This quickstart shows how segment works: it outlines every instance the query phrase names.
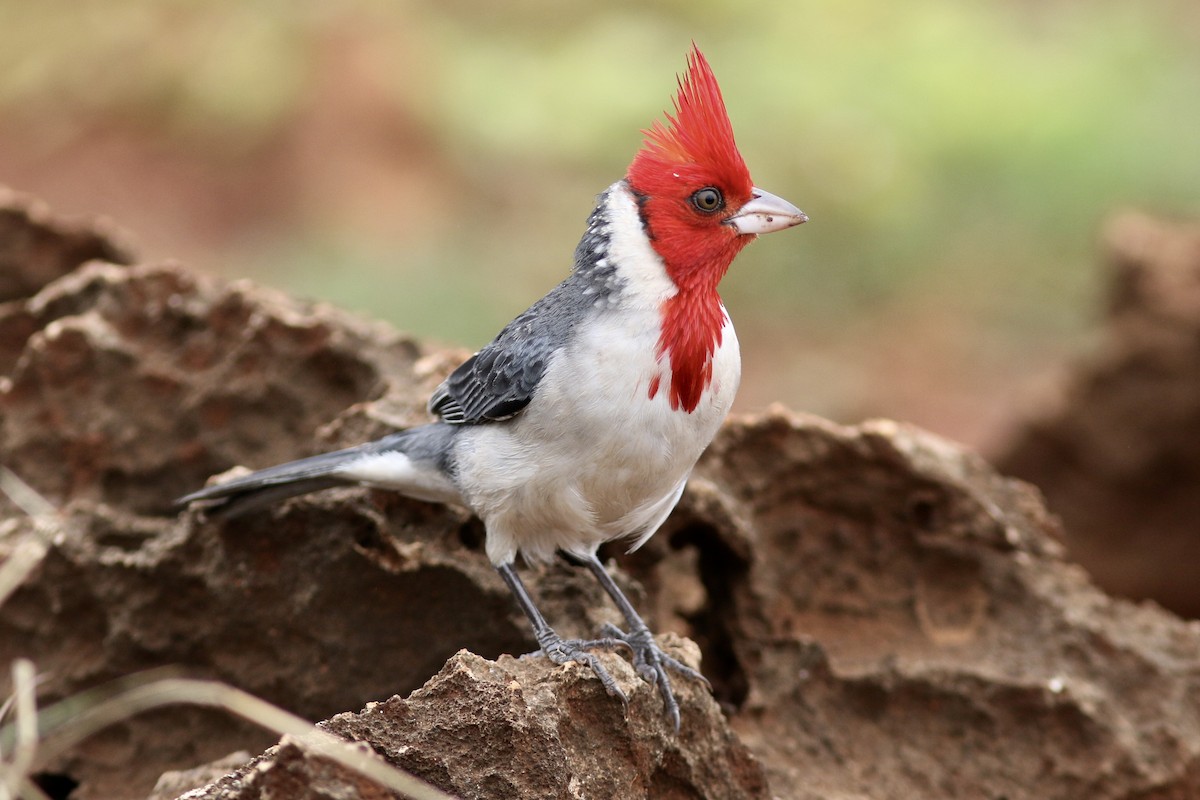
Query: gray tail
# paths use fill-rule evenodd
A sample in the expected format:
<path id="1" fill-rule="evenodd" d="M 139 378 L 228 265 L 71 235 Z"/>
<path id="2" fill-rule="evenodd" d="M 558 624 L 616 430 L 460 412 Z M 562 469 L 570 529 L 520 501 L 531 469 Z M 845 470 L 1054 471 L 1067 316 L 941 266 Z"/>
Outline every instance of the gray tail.
<path id="1" fill-rule="evenodd" d="M 225 518 L 233 517 L 262 508 L 288 498 L 338 486 L 362 484 L 361 480 L 345 470 L 348 466 L 374 455 L 395 451 L 424 462 L 432 469 L 444 469 L 450 442 L 455 432 L 449 425 L 435 423 L 390 435 L 376 441 L 337 451 L 318 455 L 267 468 L 218 484 L 206 487 L 177 499 L 174 503 L 180 507 L 199 501 L 209 516 Z"/>

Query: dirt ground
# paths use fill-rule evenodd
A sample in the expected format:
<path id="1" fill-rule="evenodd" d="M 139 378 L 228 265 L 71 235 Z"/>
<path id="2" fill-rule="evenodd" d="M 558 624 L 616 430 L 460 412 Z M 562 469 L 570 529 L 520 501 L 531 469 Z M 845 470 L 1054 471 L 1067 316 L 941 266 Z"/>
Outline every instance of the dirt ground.
<path id="1" fill-rule="evenodd" d="M 921 430 L 883 419 L 848 428 L 780 408 L 730 420 L 701 462 L 677 511 L 646 547 L 630 556 L 613 549 L 618 575 L 673 652 L 702 668 L 713 690 L 680 680 L 683 730 L 672 732 L 655 693 L 616 652 L 604 658 L 631 699 L 624 709 L 584 670 L 509 656 L 536 647 L 484 552 L 480 524 L 463 512 L 361 489 L 331 490 L 225 523 L 174 512 L 170 500 L 233 466 L 257 467 L 359 441 L 423 420 L 424 398 L 463 354 L 431 349 L 384 326 L 245 283 L 226 283 L 169 263 L 143 264 L 91 223 L 59 220 L 22 197 L 5 196 L 0 263 L 17 288 L 0 313 L 0 460 L 57 506 L 46 558 L 0 609 L 0 659 L 32 658 L 42 675 L 40 701 L 53 702 L 112 679 L 165 664 L 239 687 L 309 719 L 459 797 L 852 798 L 1186 798 L 1200 795 L 1200 629 L 1158 607 L 1107 596 L 1066 553 L 1084 562 L 1092 523 L 1069 516 L 1066 534 L 1033 485 L 1002 476 L 979 456 Z M 222 711 L 174 706 L 125 720 L 36 767 L 38 780 L 55 798 L 170 798 L 206 785 L 195 797 L 385 797 L 372 782 Z M 531 588 L 562 633 L 584 635 L 615 616 L 595 583 L 564 563 L 528 572 Z M 0 500 L 0 551 L 12 552 L 40 530 L 7 499 Z M 1158 415 L 1160 391 L 1097 429 L 1150 438 L 1175 432 L 1125 423 Z M 1177 235 L 1146 220 L 1142 264 L 1154 264 Z M 1200 320 L 1200 306 L 1187 306 L 1169 321 L 1172 332 Z M 1096 509 L 1114 527 L 1144 514 Z M 1195 382 L 1197 360 L 1162 359 Z M 1075 486 L 1089 485 L 1088 460 L 1074 459 Z M 1022 459 L 1019 438 L 1004 469 L 1048 459 Z M 1170 486 L 1182 498 L 1189 473 L 1181 466 Z M 1173 283 L 1153 295 L 1183 298 Z"/>

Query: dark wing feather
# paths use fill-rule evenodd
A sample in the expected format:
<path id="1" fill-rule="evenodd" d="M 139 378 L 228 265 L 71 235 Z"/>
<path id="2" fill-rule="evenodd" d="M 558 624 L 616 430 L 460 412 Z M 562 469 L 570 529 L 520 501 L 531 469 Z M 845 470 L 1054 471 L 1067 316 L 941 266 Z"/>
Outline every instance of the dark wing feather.
<path id="1" fill-rule="evenodd" d="M 601 195 L 588 222 L 588 228 L 576 249 L 574 266 L 570 275 L 552 291 L 507 325 L 492 342 L 455 370 L 435 391 L 429 402 L 429 410 L 451 424 L 477 424 L 508 419 L 520 413 L 532 400 L 554 354 L 569 344 L 577 323 L 603 305 L 609 296 L 620 289 L 621 282 L 616 278 L 616 265 L 606 258 L 608 243 L 604 212 L 608 192 Z"/>
<path id="2" fill-rule="evenodd" d="M 569 279 L 507 325 L 493 341 L 457 368 L 436 390 L 429 401 L 429 410 L 450 424 L 477 424 L 508 419 L 521 412 L 530 402 L 553 354 L 567 343 L 576 320 L 587 303 L 578 300 L 578 293 L 567 289 Z"/>

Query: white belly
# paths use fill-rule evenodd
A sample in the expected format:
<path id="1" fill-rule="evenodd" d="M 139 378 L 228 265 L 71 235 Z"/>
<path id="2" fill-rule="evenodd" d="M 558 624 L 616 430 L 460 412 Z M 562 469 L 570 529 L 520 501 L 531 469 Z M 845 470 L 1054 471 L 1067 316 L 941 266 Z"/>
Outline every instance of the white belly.
<path id="1" fill-rule="evenodd" d="M 593 553 L 602 542 L 623 537 L 639 537 L 637 545 L 655 531 L 673 507 L 694 464 L 717 431 L 732 404 L 740 377 L 740 354 L 732 325 L 726 319 L 721 342 L 713 357 L 713 379 L 693 413 L 670 408 L 667 363 L 657 361 L 658 311 L 648 309 L 592 326 L 552 360 L 531 404 L 509 423 L 479 426 L 459 437 L 456 447 L 459 483 L 464 499 L 487 525 L 487 552 L 495 564 L 511 562 L 518 551 L 533 560 L 550 558 L 556 549 L 583 555 Z M 651 398 L 650 386 L 657 375 L 663 388 Z"/>

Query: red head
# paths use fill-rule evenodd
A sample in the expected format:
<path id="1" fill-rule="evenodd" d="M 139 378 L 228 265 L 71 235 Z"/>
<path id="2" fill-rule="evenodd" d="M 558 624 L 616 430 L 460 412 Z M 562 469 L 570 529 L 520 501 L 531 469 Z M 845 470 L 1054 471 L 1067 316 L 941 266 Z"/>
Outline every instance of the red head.
<path id="1" fill-rule="evenodd" d="M 672 408 L 690 413 L 696 409 L 713 378 L 713 353 L 721 343 L 726 317 L 715 288 L 740 250 L 758 235 L 805 222 L 807 217 L 792 204 L 754 187 L 736 144 L 717 81 L 701 51 L 693 45 L 686 75 L 680 79 L 674 115 L 667 113 L 667 126 L 657 122 L 645 133 L 645 141 L 629 168 L 626 179 L 638 198 L 641 216 L 652 245 L 679 291 L 662 305 L 662 329 L 658 345 L 659 364 L 669 357 L 670 379 L 667 396 Z M 648 391 L 652 399 L 662 387 L 661 376 L 651 379 Z"/>
<path id="2" fill-rule="evenodd" d="M 719 86 L 704 55 L 693 45 L 686 74 L 679 79 L 679 91 L 674 101 L 675 115 L 667 114 L 668 126 L 656 121 L 650 129 L 644 131 L 645 141 L 627 171 L 627 181 L 641 199 L 641 212 L 656 251 L 664 261 L 670 277 L 681 288 L 715 288 L 736 255 L 754 236 L 741 233 L 726 221 L 752 198 L 753 187 L 747 167 L 738 151 Z"/>

